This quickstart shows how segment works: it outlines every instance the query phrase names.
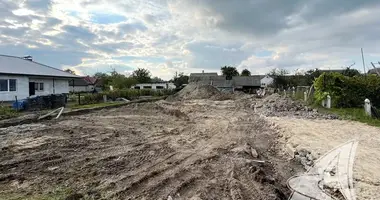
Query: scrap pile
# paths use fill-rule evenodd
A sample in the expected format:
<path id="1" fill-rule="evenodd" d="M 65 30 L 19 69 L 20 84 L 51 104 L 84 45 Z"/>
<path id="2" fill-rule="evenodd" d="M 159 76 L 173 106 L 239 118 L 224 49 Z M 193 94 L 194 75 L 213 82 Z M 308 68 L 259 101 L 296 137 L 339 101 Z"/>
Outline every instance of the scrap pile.
<path id="1" fill-rule="evenodd" d="M 336 115 L 329 114 L 319 113 L 317 109 L 314 109 L 303 104 L 302 102 L 293 100 L 289 98 L 285 98 L 280 95 L 276 93 L 266 97 L 261 102 L 257 103 L 253 106 L 256 112 L 262 113 L 266 116 L 272 116 L 279 117 L 284 116 L 299 117 L 313 119 L 319 118 L 328 119 L 339 119 Z"/>

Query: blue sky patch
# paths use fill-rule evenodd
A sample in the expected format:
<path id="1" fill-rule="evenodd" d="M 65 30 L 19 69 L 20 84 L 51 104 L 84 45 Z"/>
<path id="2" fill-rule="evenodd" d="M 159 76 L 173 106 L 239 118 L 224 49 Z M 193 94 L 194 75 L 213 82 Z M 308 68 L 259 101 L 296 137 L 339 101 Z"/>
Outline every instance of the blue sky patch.
<path id="1" fill-rule="evenodd" d="M 264 51 L 259 51 L 254 54 L 258 57 L 267 57 L 272 55 L 274 53 L 272 51 L 262 50 Z"/>
<path id="2" fill-rule="evenodd" d="M 93 22 L 99 24 L 108 24 L 119 23 L 127 20 L 127 18 L 121 15 L 111 14 L 105 14 L 95 13 L 97 14 L 93 14 L 92 19 Z"/>

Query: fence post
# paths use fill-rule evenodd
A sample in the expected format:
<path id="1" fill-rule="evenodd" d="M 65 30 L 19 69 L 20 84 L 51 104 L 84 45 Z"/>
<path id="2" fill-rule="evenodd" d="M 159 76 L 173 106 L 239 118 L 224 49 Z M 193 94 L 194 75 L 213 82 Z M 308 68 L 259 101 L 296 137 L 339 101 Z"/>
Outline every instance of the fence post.
<path id="1" fill-rule="evenodd" d="M 17 96 L 15 96 L 16 106 L 16 110 L 19 111 L 19 105 L 18 101 Z"/>
<path id="2" fill-rule="evenodd" d="M 369 99 L 365 99 L 364 103 L 365 101 L 364 107 L 365 111 L 368 116 L 371 116 L 371 104 Z"/>
<path id="3" fill-rule="evenodd" d="M 80 96 L 80 92 L 78 92 L 78 105 L 81 105 Z"/>
<path id="4" fill-rule="evenodd" d="M 304 95 L 304 100 L 306 103 L 308 98 L 307 97 L 307 92 L 305 90 Z"/>
<path id="5" fill-rule="evenodd" d="M 295 96 L 295 87 L 292 87 L 292 94 L 294 98 Z"/>
<path id="6" fill-rule="evenodd" d="M 103 95 L 103 100 L 105 104 L 107 101 L 107 96 L 105 95 Z"/>
<path id="7" fill-rule="evenodd" d="M 286 90 L 284 88 L 284 95 L 285 99 L 287 95 L 286 93 Z"/>
<path id="8" fill-rule="evenodd" d="M 330 109 L 331 107 L 331 97 L 332 96 L 328 95 L 327 96 L 326 108 Z"/>

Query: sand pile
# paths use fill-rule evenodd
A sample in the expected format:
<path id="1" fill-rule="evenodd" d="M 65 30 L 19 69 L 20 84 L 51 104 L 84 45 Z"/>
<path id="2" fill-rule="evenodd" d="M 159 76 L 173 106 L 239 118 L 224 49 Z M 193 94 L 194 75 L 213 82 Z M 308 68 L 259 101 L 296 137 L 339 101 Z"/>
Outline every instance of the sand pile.
<path id="1" fill-rule="evenodd" d="M 231 98 L 230 94 L 223 93 L 213 86 L 209 85 L 195 84 L 190 84 L 177 93 L 168 97 L 166 100 L 173 101 L 189 100 L 194 99 L 202 99 L 221 100 L 226 100 Z"/>

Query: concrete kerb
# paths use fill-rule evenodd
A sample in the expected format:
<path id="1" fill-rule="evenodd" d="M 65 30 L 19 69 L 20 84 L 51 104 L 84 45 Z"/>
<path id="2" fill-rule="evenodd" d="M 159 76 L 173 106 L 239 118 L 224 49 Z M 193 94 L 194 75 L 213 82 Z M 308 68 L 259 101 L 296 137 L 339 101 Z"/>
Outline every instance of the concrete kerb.
<path id="1" fill-rule="evenodd" d="M 163 97 L 144 99 L 135 100 L 127 102 L 119 103 L 114 105 L 100 106 L 102 107 L 87 108 L 68 111 L 62 113 L 63 116 L 72 116 L 86 114 L 91 112 L 100 110 L 104 109 L 108 109 L 121 107 L 130 104 L 135 103 L 139 103 L 152 102 L 162 100 L 166 98 L 168 96 L 163 96 Z M 49 119 L 51 118 L 47 118 L 39 120 L 38 121 L 39 116 L 35 116 L 31 118 L 17 119 L 18 118 L 8 119 L 1 121 L 0 122 L 0 128 L 4 128 L 12 126 L 14 126 L 22 124 L 27 124 L 39 122 Z"/>

